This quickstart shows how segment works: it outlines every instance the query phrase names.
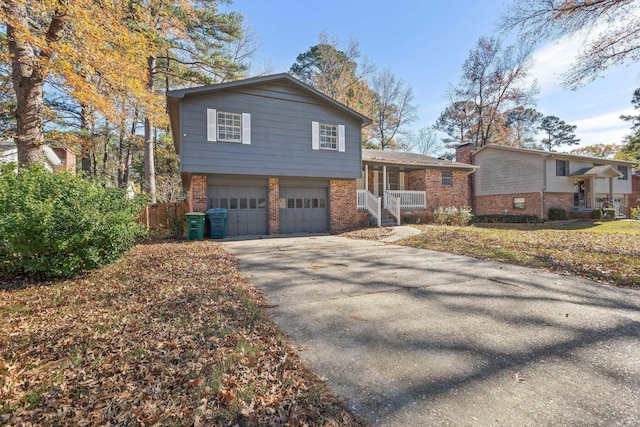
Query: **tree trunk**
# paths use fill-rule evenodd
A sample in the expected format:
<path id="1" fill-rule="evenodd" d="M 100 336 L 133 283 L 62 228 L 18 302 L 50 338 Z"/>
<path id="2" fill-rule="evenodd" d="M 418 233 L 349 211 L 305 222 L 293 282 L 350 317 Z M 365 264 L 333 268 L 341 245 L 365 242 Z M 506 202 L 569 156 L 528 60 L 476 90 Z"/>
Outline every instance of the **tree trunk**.
<path id="1" fill-rule="evenodd" d="M 151 203 L 156 203 L 156 195 L 154 155 L 154 142 L 152 132 L 152 125 L 148 115 L 146 115 L 144 123 L 144 143 L 145 149 L 144 153 L 145 175 L 146 191 L 149 197 Z M 156 59 L 152 56 L 148 56 L 148 69 L 149 75 L 148 88 L 152 93 L 154 86 L 154 76 L 156 64 Z"/>
<path id="2" fill-rule="evenodd" d="M 15 114 L 17 127 L 16 134 L 14 138 L 17 148 L 19 165 L 35 162 L 44 162 L 44 156 L 41 147 L 44 143 L 43 117 L 44 113 L 44 80 L 47 73 L 46 66 L 54 51 L 52 46 L 58 41 L 62 34 L 66 18 L 64 12 L 56 10 L 52 15 L 46 35 L 47 47 L 37 53 L 29 42 L 29 34 L 22 31 L 28 31 L 30 24 L 27 11 L 27 6 L 14 1 L 6 0 L 1 3 L 5 18 L 5 22 L 15 23 L 6 25 L 8 47 L 11 56 L 12 78 L 13 88 L 16 94 L 17 105 Z"/>

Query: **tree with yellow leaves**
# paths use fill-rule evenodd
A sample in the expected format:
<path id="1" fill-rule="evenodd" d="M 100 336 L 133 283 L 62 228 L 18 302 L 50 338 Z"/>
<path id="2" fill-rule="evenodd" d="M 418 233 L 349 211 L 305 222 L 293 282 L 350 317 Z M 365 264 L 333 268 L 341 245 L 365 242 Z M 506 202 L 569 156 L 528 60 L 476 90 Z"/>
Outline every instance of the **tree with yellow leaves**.
<path id="1" fill-rule="evenodd" d="M 1 7 L 2 22 L 6 28 L 6 33 L 13 87 L 16 97 L 16 129 L 14 138 L 18 149 L 18 162 L 22 164 L 42 160 L 41 146 L 44 142 L 44 96 L 45 82 L 49 79 L 59 79 L 68 89 L 70 94 L 81 104 L 90 105 L 106 117 L 113 117 L 119 114 L 112 100 L 114 94 L 124 94 L 135 97 L 149 114 L 162 115 L 162 98 L 146 89 L 146 52 L 152 50 L 154 41 L 142 32 L 133 31 L 127 23 L 130 15 L 129 2 L 114 0 L 98 2 L 91 0 L 64 1 L 60 0 L 4 0 Z"/>

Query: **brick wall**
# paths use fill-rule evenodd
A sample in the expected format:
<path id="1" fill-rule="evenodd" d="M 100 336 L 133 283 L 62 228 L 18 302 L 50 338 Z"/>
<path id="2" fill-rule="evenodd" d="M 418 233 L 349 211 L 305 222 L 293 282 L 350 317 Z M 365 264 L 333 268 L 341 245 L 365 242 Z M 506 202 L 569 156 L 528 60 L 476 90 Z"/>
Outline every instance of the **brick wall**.
<path id="1" fill-rule="evenodd" d="M 570 216 L 574 206 L 574 197 L 573 193 L 544 193 L 544 218 L 548 217 L 548 209 L 551 207 L 561 208 L 565 210 Z"/>
<path id="2" fill-rule="evenodd" d="M 76 154 L 72 151 L 67 148 L 56 147 L 52 149 L 63 163 L 59 166 L 54 168 L 54 170 L 59 171 L 65 171 L 71 173 L 72 175 L 76 175 Z"/>
<path id="3" fill-rule="evenodd" d="M 473 164 L 472 154 L 477 150 L 474 144 L 469 143 L 460 146 L 456 148 L 456 162 L 468 164 Z M 467 205 L 471 207 L 475 210 L 474 186 L 475 172 L 466 176 L 468 191 Z"/>
<path id="4" fill-rule="evenodd" d="M 279 210 L 279 178 L 269 178 L 268 183 L 268 218 L 269 222 L 268 227 L 269 234 L 274 235 L 280 233 Z"/>
<path id="5" fill-rule="evenodd" d="M 189 204 L 191 212 L 205 212 L 207 209 L 207 177 L 203 175 L 192 175 L 189 193 Z"/>
<path id="6" fill-rule="evenodd" d="M 447 207 L 454 206 L 458 208 L 469 206 L 469 191 L 466 173 L 462 171 L 452 171 L 452 186 L 442 185 L 442 171 L 437 169 L 428 169 L 426 170 L 411 172 L 407 174 L 407 190 L 420 191 L 426 191 L 427 203 L 427 210 L 432 211 L 439 206 Z"/>
<path id="7" fill-rule="evenodd" d="M 475 213 L 479 215 L 499 215 L 503 214 L 514 215 L 534 215 L 545 218 L 548 216 L 548 208 L 553 207 L 564 208 L 570 215 L 573 208 L 573 194 L 569 193 L 544 193 L 544 204 L 541 211 L 541 196 L 539 192 L 534 193 L 518 193 L 499 195 L 476 196 L 475 199 L 476 204 Z M 525 209 L 514 209 L 513 202 L 514 198 L 525 198 Z"/>
<path id="8" fill-rule="evenodd" d="M 640 207 L 640 202 L 637 201 L 640 199 L 640 175 L 636 173 L 631 176 L 632 178 L 632 193 L 628 197 L 628 204 L 631 208 Z"/>
<path id="9" fill-rule="evenodd" d="M 355 180 L 330 180 L 329 185 L 330 230 L 331 233 L 337 233 L 356 228 L 360 228 L 366 225 L 367 217 L 366 212 L 357 211 L 357 189 Z"/>

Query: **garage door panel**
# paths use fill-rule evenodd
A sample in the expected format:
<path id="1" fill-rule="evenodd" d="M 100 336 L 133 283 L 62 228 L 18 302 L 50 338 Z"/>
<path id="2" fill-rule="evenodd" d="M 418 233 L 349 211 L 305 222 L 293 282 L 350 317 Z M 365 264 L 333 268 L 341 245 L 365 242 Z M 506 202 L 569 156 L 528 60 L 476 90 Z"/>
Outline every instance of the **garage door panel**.
<path id="1" fill-rule="evenodd" d="M 209 207 L 212 208 L 218 207 L 227 209 L 228 214 L 227 227 L 227 235 L 231 236 L 238 235 L 262 235 L 268 233 L 267 207 L 267 187 L 220 185 L 209 187 Z"/>
<path id="2" fill-rule="evenodd" d="M 328 230 L 328 210 L 326 201 L 328 190 L 326 187 L 280 187 L 280 196 L 282 200 L 280 211 L 280 227 L 282 233 L 309 232 L 323 232 Z"/>

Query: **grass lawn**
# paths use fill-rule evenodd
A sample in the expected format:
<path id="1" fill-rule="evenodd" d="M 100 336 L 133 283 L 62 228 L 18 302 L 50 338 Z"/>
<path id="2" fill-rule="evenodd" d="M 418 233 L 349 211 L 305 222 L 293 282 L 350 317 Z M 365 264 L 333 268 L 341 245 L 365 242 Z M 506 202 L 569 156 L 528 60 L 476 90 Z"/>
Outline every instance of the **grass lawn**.
<path id="1" fill-rule="evenodd" d="M 423 232 L 419 235 L 397 243 L 409 246 L 470 256 L 521 265 L 546 268 L 563 273 L 578 275 L 620 286 L 640 288 L 640 221 L 622 221 L 600 222 L 585 221 L 559 224 L 523 225 L 490 224 L 472 227 L 457 227 L 428 225 L 416 226 Z"/>
<path id="2" fill-rule="evenodd" d="M 324 383 L 303 365 L 290 345 L 264 313 L 264 302 L 258 293 L 238 272 L 233 258 L 213 242 L 178 242 L 136 246 L 121 262 L 72 280 L 42 284 L 0 283 L 0 425 L 306 425 L 361 425 L 325 387 Z"/>

